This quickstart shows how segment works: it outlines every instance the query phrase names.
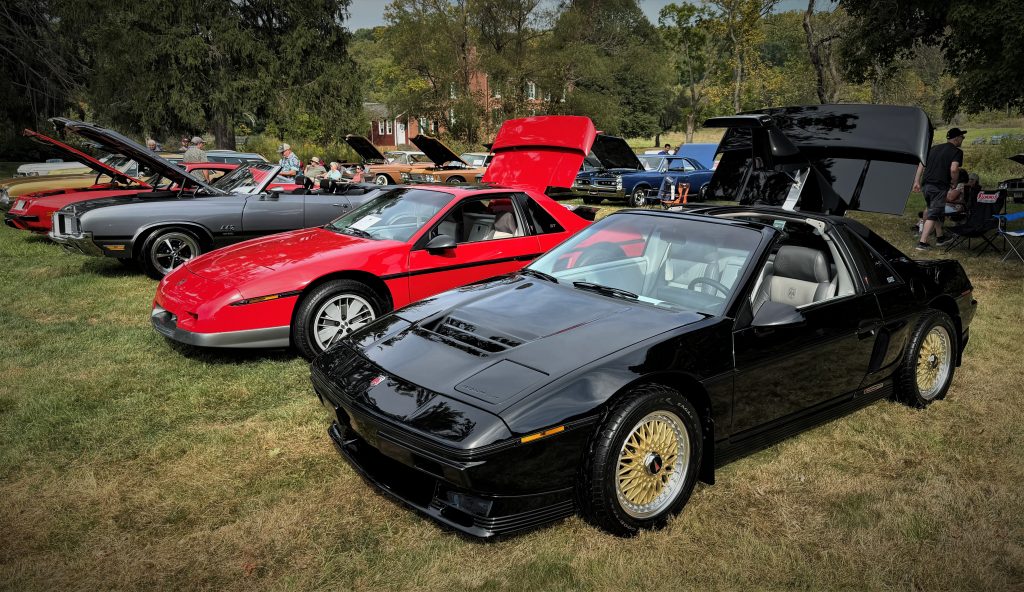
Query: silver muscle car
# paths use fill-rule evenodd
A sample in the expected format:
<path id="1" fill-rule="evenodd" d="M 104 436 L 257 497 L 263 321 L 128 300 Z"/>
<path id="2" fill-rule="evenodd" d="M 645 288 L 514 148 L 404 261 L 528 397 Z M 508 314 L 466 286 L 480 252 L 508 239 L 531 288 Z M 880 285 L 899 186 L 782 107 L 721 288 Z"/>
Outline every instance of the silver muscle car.
<path id="1" fill-rule="evenodd" d="M 53 214 L 53 227 L 49 238 L 71 250 L 94 256 L 105 256 L 138 263 L 147 274 L 158 279 L 186 261 L 212 249 L 258 236 L 307 227 L 324 225 L 379 194 L 382 190 L 374 184 L 332 184 L 332 191 L 309 190 L 292 183 L 290 179 L 276 179 L 280 167 L 267 163 L 249 162 L 209 184 L 118 133 L 92 124 L 69 120 L 59 120 L 62 127 L 121 154 L 129 156 L 168 181 L 161 189 L 140 195 L 98 199 L 71 204 Z"/>

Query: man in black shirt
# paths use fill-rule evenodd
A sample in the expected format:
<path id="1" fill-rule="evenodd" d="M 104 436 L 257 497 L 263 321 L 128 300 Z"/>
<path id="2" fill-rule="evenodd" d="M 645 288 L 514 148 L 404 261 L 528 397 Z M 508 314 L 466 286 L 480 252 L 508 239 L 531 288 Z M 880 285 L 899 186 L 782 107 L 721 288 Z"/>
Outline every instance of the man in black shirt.
<path id="1" fill-rule="evenodd" d="M 947 142 L 931 146 L 925 166 L 919 166 L 913 189 L 915 191 L 923 191 L 927 207 L 923 216 L 924 222 L 917 249 L 924 250 L 929 249 L 928 238 L 934 228 L 937 244 L 943 244 L 949 239 L 943 236 L 942 229 L 947 192 L 958 183 L 959 171 L 963 161 L 963 153 L 960 147 L 967 131 L 954 127 L 947 132 Z"/>

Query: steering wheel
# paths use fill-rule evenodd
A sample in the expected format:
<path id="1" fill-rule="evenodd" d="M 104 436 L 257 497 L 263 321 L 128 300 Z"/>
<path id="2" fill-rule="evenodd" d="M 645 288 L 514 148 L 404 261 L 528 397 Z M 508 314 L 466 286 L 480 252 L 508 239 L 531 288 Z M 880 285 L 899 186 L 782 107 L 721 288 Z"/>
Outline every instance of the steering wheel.
<path id="1" fill-rule="evenodd" d="M 690 281 L 687 288 L 692 291 L 696 285 L 701 284 L 709 285 L 721 292 L 724 296 L 728 296 L 728 287 L 718 281 L 711 278 L 703 277 L 697 277 Z"/>

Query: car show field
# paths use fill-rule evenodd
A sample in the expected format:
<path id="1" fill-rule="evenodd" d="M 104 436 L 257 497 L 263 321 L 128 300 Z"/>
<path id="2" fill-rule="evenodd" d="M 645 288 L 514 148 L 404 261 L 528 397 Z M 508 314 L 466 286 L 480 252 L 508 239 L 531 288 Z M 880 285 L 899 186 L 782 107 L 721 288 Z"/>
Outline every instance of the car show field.
<path id="1" fill-rule="evenodd" d="M 883 401 L 719 469 L 715 486 L 698 485 L 686 509 L 662 531 L 641 533 L 637 539 L 615 539 L 576 517 L 518 537 L 482 544 L 462 538 L 405 509 L 365 483 L 329 444 L 323 411 L 310 386 L 308 364 L 292 351 L 217 352 L 171 345 L 150 328 L 149 315 L 155 282 L 110 260 L 71 256 L 45 240 L 0 228 L 0 332 L 0 495 L 3 499 L 0 578 L 11 589 L 183 588 L 579 590 L 713 588 L 1012 588 L 1021 581 L 1024 448 L 1016 330 L 1024 321 L 1024 287 L 1019 264 L 959 254 L 979 303 L 967 352 L 946 399 L 920 411 Z M 903 217 L 851 214 L 907 253 L 914 238 L 905 231 L 917 202 L 913 198 Z"/>

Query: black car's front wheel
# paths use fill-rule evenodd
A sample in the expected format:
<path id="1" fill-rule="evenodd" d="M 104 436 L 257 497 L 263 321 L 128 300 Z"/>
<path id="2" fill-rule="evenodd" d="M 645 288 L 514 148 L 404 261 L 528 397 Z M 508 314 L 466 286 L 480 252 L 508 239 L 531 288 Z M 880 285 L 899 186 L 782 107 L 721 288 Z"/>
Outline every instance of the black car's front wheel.
<path id="1" fill-rule="evenodd" d="M 375 292 L 361 282 L 350 280 L 333 280 L 320 285 L 301 300 L 292 327 L 292 342 L 304 357 L 311 359 L 356 330 L 370 323 L 383 313 L 384 308 Z"/>
<path id="2" fill-rule="evenodd" d="M 924 408 L 934 401 L 944 398 L 952 381 L 955 368 L 956 335 L 954 323 L 948 315 L 938 310 L 928 310 L 919 320 L 913 331 L 896 378 L 896 393 L 899 400 L 913 407 Z"/>
<path id="3" fill-rule="evenodd" d="M 147 238 L 138 257 L 138 261 L 145 273 L 154 279 L 160 279 L 184 263 L 202 254 L 202 246 L 197 236 L 186 230 L 173 228 L 155 232 Z"/>
<path id="4" fill-rule="evenodd" d="M 687 501 L 695 485 L 702 454 L 702 427 L 696 410 L 692 404 L 676 390 L 662 385 L 651 384 L 638 387 L 621 398 L 611 409 L 592 439 L 584 465 L 578 493 L 583 512 L 587 519 L 604 530 L 620 536 L 632 536 L 642 529 L 656 529 L 665 526 L 670 516 L 679 512 Z"/>

